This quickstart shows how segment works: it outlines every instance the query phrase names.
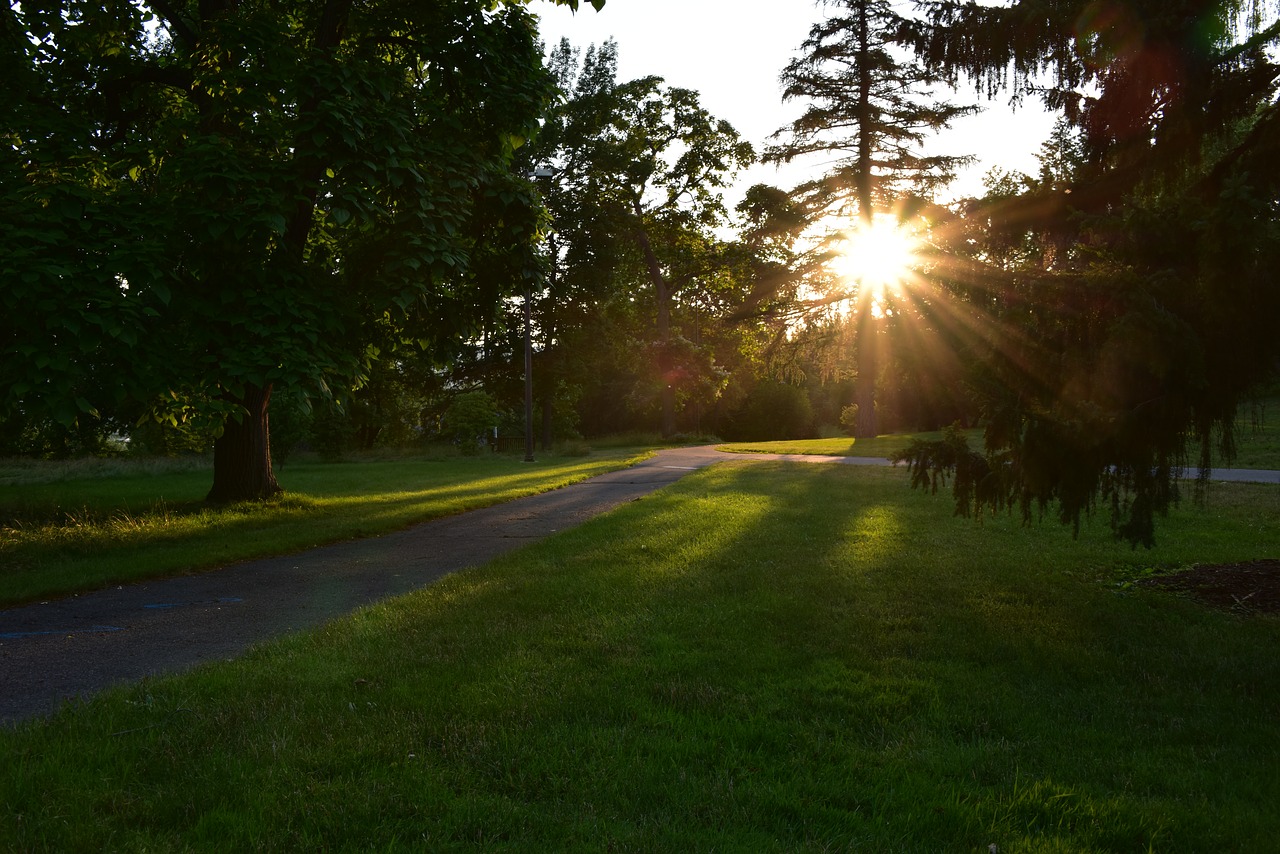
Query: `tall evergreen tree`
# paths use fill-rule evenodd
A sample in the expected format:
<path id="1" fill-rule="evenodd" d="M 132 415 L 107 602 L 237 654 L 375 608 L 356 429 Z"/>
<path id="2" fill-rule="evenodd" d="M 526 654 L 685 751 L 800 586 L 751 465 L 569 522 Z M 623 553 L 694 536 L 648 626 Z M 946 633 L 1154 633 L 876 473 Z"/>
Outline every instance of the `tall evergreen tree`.
<path id="1" fill-rule="evenodd" d="M 917 48 L 937 67 L 995 93 L 1011 86 L 1015 95 L 1038 94 L 1070 124 L 1056 132 L 1041 178 L 971 209 L 950 244 L 963 263 L 952 264 L 948 284 L 952 304 L 978 359 L 973 375 L 988 421 L 985 451 L 979 454 L 958 445 L 917 447 L 909 456 L 921 483 L 951 469 L 959 509 L 963 512 L 1014 505 L 1027 514 L 1055 503 L 1061 520 L 1074 525 L 1098 501 L 1110 506 L 1117 532 L 1135 543 L 1152 544 L 1155 518 L 1178 499 L 1178 480 L 1194 443 L 1203 477 L 1216 455 L 1230 460 L 1235 414 L 1248 391 L 1280 366 L 1280 339 L 1273 328 L 1280 306 L 1274 271 L 1280 260 L 1280 107 L 1277 97 L 1279 25 L 1273 6 L 1248 0 L 1133 0 L 1126 2 L 1020 0 L 999 7 L 953 2 L 929 3 L 929 26 L 916 29 Z M 965 241 L 965 226 L 976 222 L 1011 246 L 1030 236 L 1042 251 L 1000 255 L 1004 263 L 994 265 L 981 240 Z"/>
<path id="2" fill-rule="evenodd" d="M 767 161 L 787 162 L 813 154 L 835 157 L 833 164 L 822 176 L 797 187 L 794 192 L 812 220 L 828 231 L 828 245 L 849 228 L 870 229 L 877 214 L 889 214 L 906 195 L 926 196 L 951 179 L 967 157 L 923 154 L 923 144 L 930 135 L 977 108 L 938 101 L 935 89 L 941 78 L 913 55 L 905 38 L 913 25 L 887 0 L 838 0 L 835 14 L 814 26 L 801 48 L 802 53 L 783 70 L 784 100 L 803 100 L 807 105 L 803 114 L 778 133 L 784 140 L 766 152 Z M 858 327 L 857 437 L 869 437 L 877 434 L 874 398 L 878 369 L 872 287 L 859 287 L 855 303 Z"/>

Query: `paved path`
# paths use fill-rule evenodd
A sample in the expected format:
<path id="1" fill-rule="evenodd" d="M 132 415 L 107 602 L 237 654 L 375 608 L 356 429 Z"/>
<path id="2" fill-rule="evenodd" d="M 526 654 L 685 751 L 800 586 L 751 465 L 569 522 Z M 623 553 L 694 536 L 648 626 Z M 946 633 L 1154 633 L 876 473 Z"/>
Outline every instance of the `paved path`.
<path id="1" fill-rule="evenodd" d="M 426 522 L 395 533 L 322 547 L 283 557 L 253 560 L 195 575 L 138 583 L 0 611 L 0 723 L 51 712 L 62 700 L 87 695 L 112 685 L 236 656 L 253 644 L 332 619 L 364 605 L 420 588 L 451 572 L 481 563 L 651 493 L 695 470 L 727 457 L 709 447 L 664 450 L 644 463 L 556 490 L 479 510 Z M 831 462 L 831 458 L 794 456 L 787 459 Z"/>
<path id="2" fill-rule="evenodd" d="M 720 459 L 750 459 L 881 465 L 887 460 L 799 455 L 721 454 L 708 447 L 664 450 L 646 462 L 550 492 L 420 524 L 391 534 L 318 548 L 289 556 L 249 561 L 196 575 L 146 582 L 0 611 L 0 724 L 51 712 L 65 699 L 85 696 L 110 686 L 237 656 L 253 644 L 321 623 L 364 605 L 420 588 L 451 572 L 476 565 L 646 495 Z M 1280 483 L 1280 472 L 1260 472 L 1271 482 Z M 1234 479 L 1215 471 L 1213 480 Z"/>

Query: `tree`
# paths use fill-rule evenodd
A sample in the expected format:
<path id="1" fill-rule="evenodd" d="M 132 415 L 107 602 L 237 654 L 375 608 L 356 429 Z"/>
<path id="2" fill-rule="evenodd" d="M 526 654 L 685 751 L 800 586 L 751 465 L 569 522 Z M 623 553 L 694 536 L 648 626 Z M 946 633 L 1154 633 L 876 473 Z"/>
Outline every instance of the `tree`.
<path id="1" fill-rule="evenodd" d="M 785 141 L 766 152 L 766 160 L 786 162 L 817 153 L 836 156 L 834 164 L 823 176 L 798 186 L 794 192 L 818 227 L 827 230 L 827 247 L 848 228 L 839 222 L 854 216 L 862 229 L 870 230 L 877 214 L 891 212 L 908 195 L 925 196 L 949 181 L 966 157 L 922 154 L 921 146 L 928 136 L 976 108 L 940 102 L 933 91 L 940 77 L 908 52 L 911 23 L 886 0 L 843 0 L 833 3 L 841 12 L 813 26 L 799 56 L 783 70 L 784 100 L 802 99 L 808 103 L 805 112 L 785 129 Z M 875 387 L 879 371 L 871 283 L 863 283 L 856 294 L 858 437 L 874 437 L 878 431 L 875 410 Z"/>
<path id="2" fill-rule="evenodd" d="M 495 309 L 502 289 L 537 271 L 529 248 L 538 223 L 533 195 L 511 168 L 515 150 L 532 135 L 552 89 L 537 48 L 534 25 L 521 1 L 451 0 L 428 4 L 331 0 L 308 4 L 269 4 L 224 0 L 87 3 L 37 1 L 7 6 L 0 16 L 6 86 L 0 98 L 5 130 L 0 155 L 0 237 L 4 246 L 0 341 L 8 369 L 0 379 L 0 406 L 28 415 L 43 411 L 64 423 L 135 400 L 173 422 L 192 410 L 216 414 L 223 421 L 215 449 L 212 501 L 257 499 L 279 491 L 271 466 L 267 412 L 274 389 L 285 387 L 325 396 L 359 385 L 372 359 L 407 338 L 425 345 L 464 334 Z"/>
<path id="3" fill-rule="evenodd" d="M 680 355 L 691 352 L 672 326 L 678 293 L 706 283 L 726 264 L 713 231 L 727 220 L 720 193 L 738 169 L 752 162 L 753 151 L 727 122 L 713 118 L 700 104 L 696 91 L 666 86 L 659 77 L 647 77 L 622 83 L 616 80 L 617 48 L 613 41 L 588 50 L 579 67 L 575 53 L 566 41 L 553 52 L 552 65 L 564 92 L 564 101 L 548 116 L 542 137 L 526 154 L 531 160 L 556 167 L 558 177 L 543 188 L 551 214 L 552 280 L 564 292 L 549 299 L 562 318 L 555 331 L 565 333 L 567 294 L 575 293 L 596 299 L 639 284 L 627 276 L 639 267 L 652 296 L 654 347 L 645 349 L 654 356 L 663 435 L 675 433 L 676 403 L 681 391 L 678 376 L 703 373 Z"/>
<path id="4" fill-rule="evenodd" d="M 1216 456 L 1230 460 L 1235 414 L 1246 394 L 1280 366 L 1280 342 L 1273 329 L 1280 301 L 1273 274 L 1280 252 L 1276 199 L 1280 197 L 1280 110 L 1275 97 L 1280 68 L 1274 58 L 1280 22 L 1260 15 L 1261 4 L 1204 0 L 1090 4 L 1061 0 L 992 7 L 946 2 L 931 3 L 929 25 L 916 31 L 917 47 L 933 64 L 990 90 L 1039 95 L 1079 133 L 1078 151 L 1069 150 L 1061 128 L 1054 143 L 1068 167 L 971 207 L 954 225 L 946 286 L 975 356 L 972 380 L 987 419 L 985 449 L 979 454 L 956 442 L 916 446 L 908 456 L 920 484 L 951 473 L 959 512 L 1017 506 L 1026 514 L 1056 504 L 1061 521 L 1074 525 L 1097 503 L 1108 505 L 1118 534 L 1134 543 L 1153 544 L 1154 518 L 1175 502 L 1189 443 L 1197 445 L 1202 478 Z M 999 240 L 969 240 L 975 223 Z"/>

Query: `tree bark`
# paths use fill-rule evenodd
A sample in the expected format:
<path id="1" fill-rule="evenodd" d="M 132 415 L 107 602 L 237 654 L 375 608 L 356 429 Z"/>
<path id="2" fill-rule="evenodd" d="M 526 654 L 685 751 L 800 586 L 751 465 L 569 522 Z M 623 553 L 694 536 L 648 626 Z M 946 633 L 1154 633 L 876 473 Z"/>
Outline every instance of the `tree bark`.
<path id="1" fill-rule="evenodd" d="M 858 65 L 859 73 L 857 118 L 858 126 L 858 160 L 856 174 L 856 189 L 861 227 L 870 229 L 874 221 L 873 171 L 873 120 L 871 98 L 874 83 L 870 65 L 870 42 L 867 3 L 858 6 Z M 875 438 L 878 434 L 878 421 L 875 409 L 875 392 L 878 370 L 876 328 L 870 282 L 859 282 L 855 344 L 858 372 L 855 388 L 855 395 L 858 408 L 854 438 Z"/>
<path id="2" fill-rule="evenodd" d="M 859 299 L 855 339 L 857 374 L 855 385 L 855 397 L 858 408 L 855 429 L 855 438 L 875 438 L 878 434 L 878 420 L 875 408 L 875 390 L 879 370 L 875 320 L 872 309 L 872 301 L 868 295 Z"/>
<path id="3" fill-rule="evenodd" d="M 656 328 L 660 351 L 658 368 L 660 373 L 662 414 L 661 434 L 664 439 L 675 434 L 675 391 L 669 380 L 673 367 L 667 345 L 670 339 L 670 329 L 671 301 L 669 289 L 660 264 L 641 221 L 642 213 L 638 200 L 634 204 L 634 210 L 637 220 L 635 234 L 646 262 L 651 281 L 654 286 L 657 313 Z"/>
<path id="4" fill-rule="evenodd" d="M 876 349 L 876 324 L 873 319 L 864 320 L 859 315 L 858 322 L 858 379 L 855 396 L 858 400 L 858 423 L 854 427 L 854 439 L 875 439 L 879 434 L 879 421 L 876 416 L 876 376 L 879 372 L 879 367 Z"/>
<path id="5" fill-rule="evenodd" d="M 269 384 L 263 388 L 248 387 L 242 397 L 233 400 L 245 409 L 240 418 L 231 417 L 226 420 L 223 434 L 214 442 L 214 485 L 206 497 L 207 503 L 218 504 L 263 500 L 283 491 L 275 478 L 270 455 L 268 409 L 273 387 Z"/>

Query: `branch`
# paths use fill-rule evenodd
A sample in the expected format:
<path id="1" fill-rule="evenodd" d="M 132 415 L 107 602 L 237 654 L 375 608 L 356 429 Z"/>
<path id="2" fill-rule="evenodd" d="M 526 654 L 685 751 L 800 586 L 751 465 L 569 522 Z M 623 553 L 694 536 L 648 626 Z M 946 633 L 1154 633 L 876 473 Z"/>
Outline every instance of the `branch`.
<path id="1" fill-rule="evenodd" d="M 175 6 L 168 0 L 146 0 L 147 4 L 151 7 L 154 13 L 165 22 L 166 27 L 175 39 L 181 41 L 186 48 L 190 49 L 194 47 L 199 37 L 198 31 L 183 17 Z"/>

